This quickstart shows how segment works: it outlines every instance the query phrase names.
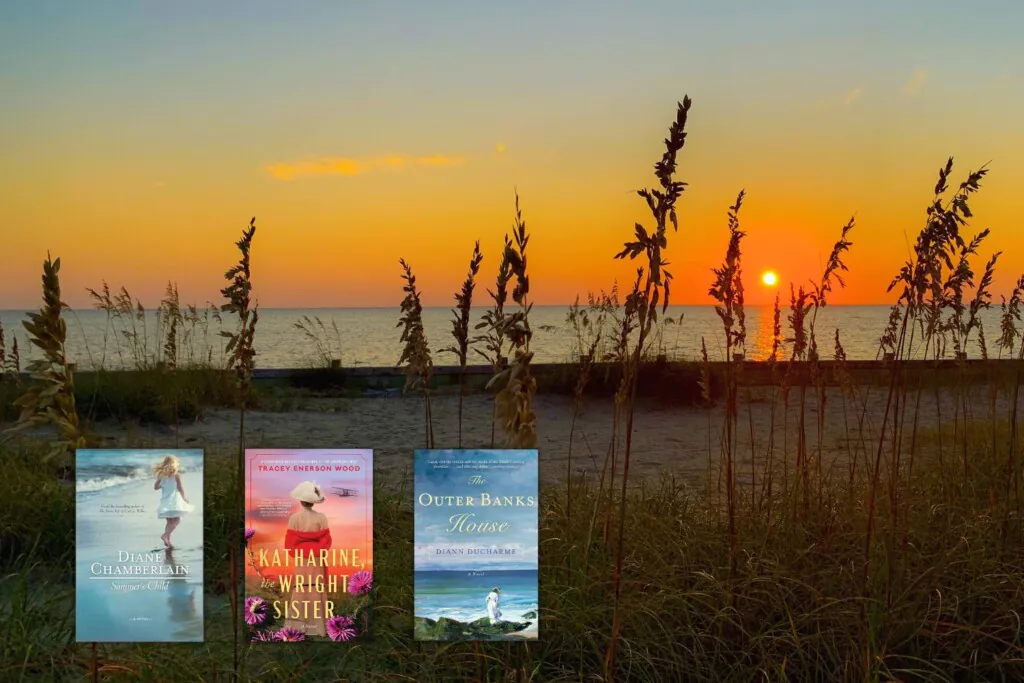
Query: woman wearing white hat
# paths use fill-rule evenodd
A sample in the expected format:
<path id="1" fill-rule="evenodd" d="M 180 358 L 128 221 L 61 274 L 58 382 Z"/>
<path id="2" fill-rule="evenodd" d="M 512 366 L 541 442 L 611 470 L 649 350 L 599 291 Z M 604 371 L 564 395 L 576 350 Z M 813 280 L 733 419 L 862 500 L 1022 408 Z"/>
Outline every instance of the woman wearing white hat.
<path id="1" fill-rule="evenodd" d="M 297 589 L 293 584 L 289 613 L 299 616 L 286 618 L 285 627 L 298 629 L 308 636 L 326 636 L 326 624 L 329 600 L 326 591 L 327 578 L 325 568 L 320 560 L 320 551 L 330 549 L 332 542 L 327 517 L 312 507 L 325 501 L 320 488 L 314 481 L 303 481 L 291 493 L 291 497 L 300 502 L 301 508 L 289 518 L 284 546 L 292 553 L 293 558 L 301 555 L 302 563 L 294 562 L 294 583 L 302 582 L 302 589 Z"/>

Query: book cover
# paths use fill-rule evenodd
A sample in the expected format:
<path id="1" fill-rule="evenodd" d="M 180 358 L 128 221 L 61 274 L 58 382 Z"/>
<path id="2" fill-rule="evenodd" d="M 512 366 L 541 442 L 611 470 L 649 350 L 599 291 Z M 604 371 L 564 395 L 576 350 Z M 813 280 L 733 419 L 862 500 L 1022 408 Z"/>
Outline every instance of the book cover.
<path id="1" fill-rule="evenodd" d="M 368 633 L 373 571 L 372 516 L 372 450 L 328 449 L 247 449 L 245 480 L 246 551 L 244 617 L 249 641 L 348 641 Z"/>
<path id="2" fill-rule="evenodd" d="M 414 587 L 415 639 L 421 641 L 479 640 L 533 640 L 538 638 L 538 450 L 417 450 L 415 456 L 415 534 Z"/>
<path id="3" fill-rule="evenodd" d="M 131 449 L 80 449 L 76 453 L 76 642 L 202 642 L 204 638 L 203 605 L 203 450 Z"/>

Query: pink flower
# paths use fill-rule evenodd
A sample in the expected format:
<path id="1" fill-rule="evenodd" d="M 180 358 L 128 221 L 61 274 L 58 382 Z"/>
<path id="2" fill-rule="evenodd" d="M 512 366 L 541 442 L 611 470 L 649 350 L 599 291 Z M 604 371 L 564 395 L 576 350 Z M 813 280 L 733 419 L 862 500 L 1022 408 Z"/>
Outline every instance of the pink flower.
<path id="1" fill-rule="evenodd" d="M 243 610 L 245 622 L 251 626 L 262 624 L 267 619 L 267 603 L 262 597 L 256 596 L 249 596 L 245 601 Z"/>
<path id="2" fill-rule="evenodd" d="M 244 539 L 246 543 L 255 535 L 255 530 L 252 528 L 245 528 Z"/>
<path id="3" fill-rule="evenodd" d="M 293 628 L 285 627 L 276 633 L 274 639 L 278 641 L 291 642 L 297 642 L 305 640 L 305 634 L 300 630 Z"/>
<path id="4" fill-rule="evenodd" d="M 340 615 L 328 619 L 326 626 L 327 632 L 332 641 L 339 642 L 344 642 L 350 640 L 358 635 L 358 631 L 355 627 L 353 620 L 346 616 Z"/>
<path id="5" fill-rule="evenodd" d="M 251 640 L 254 642 L 267 642 L 275 640 L 275 636 L 274 632 L 263 630 L 253 632 Z"/>
<path id="6" fill-rule="evenodd" d="M 348 590 L 352 595 L 366 594 L 371 592 L 373 580 L 372 573 L 364 570 L 355 573 L 349 578 L 348 585 Z"/>

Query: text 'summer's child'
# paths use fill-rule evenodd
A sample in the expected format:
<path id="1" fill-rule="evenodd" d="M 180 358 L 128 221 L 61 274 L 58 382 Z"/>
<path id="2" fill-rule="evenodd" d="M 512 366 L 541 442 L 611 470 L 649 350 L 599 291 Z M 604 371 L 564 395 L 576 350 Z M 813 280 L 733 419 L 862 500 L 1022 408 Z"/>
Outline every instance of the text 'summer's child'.
<path id="1" fill-rule="evenodd" d="M 203 595 L 203 450 L 111 449 L 80 449 L 76 453 L 76 642 L 202 642 L 204 638 Z"/>
<path id="2" fill-rule="evenodd" d="M 415 456 L 415 537 L 414 596 L 415 639 L 421 641 L 481 640 L 535 640 L 539 635 L 538 574 L 538 454 L 536 450 L 417 450 Z"/>
<path id="3" fill-rule="evenodd" d="M 243 611 L 248 640 L 285 642 L 306 641 L 346 642 L 368 633 L 373 571 L 372 520 L 372 450 L 320 449 L 298 450 L 247 449 L 245 476 L 245 597 Z"/>

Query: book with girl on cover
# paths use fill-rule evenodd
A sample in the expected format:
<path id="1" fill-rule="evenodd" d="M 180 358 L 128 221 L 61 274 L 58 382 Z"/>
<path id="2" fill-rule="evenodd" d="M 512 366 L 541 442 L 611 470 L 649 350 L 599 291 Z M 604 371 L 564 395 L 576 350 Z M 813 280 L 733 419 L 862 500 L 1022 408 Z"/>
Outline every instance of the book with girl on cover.
<path id="1" fill-rule="evenodd" d="M 414 638 L 423 641 L 480 640 L 536 640 L 539 633 L 538 575 L 538 450 L 462 450 L 417 450 L 415 457 L 415 487 Z"/>
<path id="2" fill-rule="evenodd" d="M 200 642 L 204 641 L 203 566 L 203 451 L 190 449 L 80 449 L 76 451 L 76 581 L 76 642 Z"/>

